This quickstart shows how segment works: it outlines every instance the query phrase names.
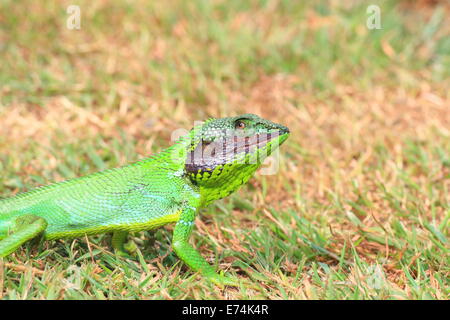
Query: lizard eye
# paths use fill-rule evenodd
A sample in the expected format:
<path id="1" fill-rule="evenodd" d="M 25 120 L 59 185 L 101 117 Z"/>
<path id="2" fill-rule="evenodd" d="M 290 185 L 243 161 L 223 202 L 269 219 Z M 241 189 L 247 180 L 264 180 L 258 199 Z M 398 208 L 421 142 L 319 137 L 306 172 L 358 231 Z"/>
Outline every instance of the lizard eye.
<path id="1" fill-rule="evenodd" d="M 243 129 L 247 126 L 246 125 L 243 121 L 239 120 L 238 119 L 235 123 L 235 128 L 238 129 Z"/>

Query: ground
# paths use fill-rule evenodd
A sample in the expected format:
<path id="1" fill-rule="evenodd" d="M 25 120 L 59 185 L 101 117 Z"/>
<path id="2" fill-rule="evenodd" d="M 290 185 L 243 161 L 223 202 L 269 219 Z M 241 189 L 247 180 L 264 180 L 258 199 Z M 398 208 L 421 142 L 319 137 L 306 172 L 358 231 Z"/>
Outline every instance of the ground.
<path id="1" fill-rule="evenodd" d="M 0 296 L 5 299 L 342 299 L 448 299 L 450 271 L 449 255 L 450 177 L 450 45 L 449 4 L 444 1 L 145 1 L 106 1 L 1 1 L 0 15 L 0 194 L 5 197 L 42 185 L 129 163 L 169 146 L 178 129 L 190 129 L 196 121 L 251 112 L 288 126 L 292 135 L 281 148 L 278 171 L 271 175 L 259 174 L 239 192 L 203 210 L 191 241 L 216 268 L 254 283 L 252 287 L 221 288 L 207 282 L 183 266 L 170 247 L 172 226 L 132 236 L 139 248 L 136 260 L 119 259 L 112 253 L 109 234 L 80 239 L 28 243 L 0 264 Z M 82 9 L 80 30 L 67 29 L 67 6 L 76 4 Z M 379 5 L 381 29 L 368 29 L 368 5 Z"/>

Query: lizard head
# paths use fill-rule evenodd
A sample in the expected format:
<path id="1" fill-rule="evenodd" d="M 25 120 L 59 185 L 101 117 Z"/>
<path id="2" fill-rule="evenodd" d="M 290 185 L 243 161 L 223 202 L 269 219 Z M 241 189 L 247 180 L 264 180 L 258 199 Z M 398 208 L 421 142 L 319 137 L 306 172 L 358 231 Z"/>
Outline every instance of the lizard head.
<path id="1" fill-rule="evenodd" d="M 289 129 L 282 125 L 274 123 L 253 114 L 246 114 L 238 116 L 216 119 L 211 119 L 191 130 L 191 141 L 187 155 L 185 171 L 193 183 L 199 186 L 209 196 L 206 202 L 225 197 L 247 181 L 261 165 L 265 158 L 275 151 L 289 136 Z"/>

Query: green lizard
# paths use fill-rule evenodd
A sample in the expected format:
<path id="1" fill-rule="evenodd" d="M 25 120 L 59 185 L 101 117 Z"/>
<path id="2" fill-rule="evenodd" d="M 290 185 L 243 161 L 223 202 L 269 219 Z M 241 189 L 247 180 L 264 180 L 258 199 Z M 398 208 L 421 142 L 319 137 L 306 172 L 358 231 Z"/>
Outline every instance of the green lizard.
<path id="1" fill-rule="evenodd" d="M 214 269 L 188 242 L 197 212 L 215 200 L 226 197 L 248 181 L 266 157 L 289 137 L 289 128 L 276 124 L 252 114 L 246 114 L 240 116 L 208 120 L 201 125 L 196 126 L 167 149 L 155 155 L 132 164 L 45 186 L 8 198 L 0 200 L 0 258 L 9 255 L 25 242 L 40 235 L 49 240 L 112 232 L 112 246 L 119 254 L 124 252 L 128 232 L 132 232 L 153 229 L 169 223 L 176 223 L 173 233 L 172 246 L 175 252 L 192 270 L 197 271 L 217 284 L 236 284 L 232 278 L 216 273 Z"/>

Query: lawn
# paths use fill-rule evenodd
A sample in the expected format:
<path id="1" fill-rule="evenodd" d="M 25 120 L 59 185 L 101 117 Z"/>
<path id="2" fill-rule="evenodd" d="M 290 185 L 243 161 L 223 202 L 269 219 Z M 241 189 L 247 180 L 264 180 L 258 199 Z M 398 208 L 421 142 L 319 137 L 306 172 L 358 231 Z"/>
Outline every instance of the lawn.
<path id="1" fill-rule="evenodd" d="M 136 161 L 171 145 L 175 133 L 207 118 L 253 113 L 288 126 L 292 134 L 280 150 L 278 170 L 270 175 L 259 173 L 237 193 L 204 209 L 197 219 L 191 242 L 214 267 L 253 284 L 249 286 L 219 288 L 191 272 L 176 256 L 170 246 L 173 225 L 132 235 L 138 247 L 136 259 L 117 258 L 110 247 L 110 234 L 71 240 L 31 241 L 0 263 L 0 297 L 4 299 L 448 299 L 450 294 L 449 216 L 450 208 L 450 6 L 447 1 L 292 1 L 285 0 L 219 1 L 7 1 L 0 2 L 0 196 L 6 197 L 55 181 L 60 181 Z M 67 28 L 68 6 L 78 5 L 81 11 L 80 30 Z M 369 29 L 367 24 L 369 4 L 380 7 L 380 29 Z"/>

